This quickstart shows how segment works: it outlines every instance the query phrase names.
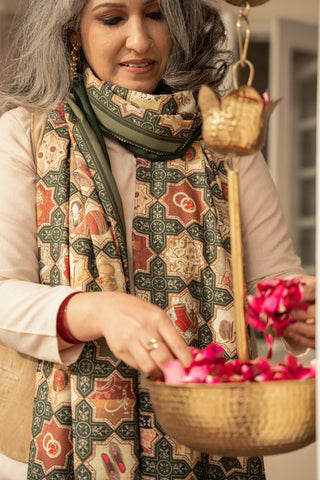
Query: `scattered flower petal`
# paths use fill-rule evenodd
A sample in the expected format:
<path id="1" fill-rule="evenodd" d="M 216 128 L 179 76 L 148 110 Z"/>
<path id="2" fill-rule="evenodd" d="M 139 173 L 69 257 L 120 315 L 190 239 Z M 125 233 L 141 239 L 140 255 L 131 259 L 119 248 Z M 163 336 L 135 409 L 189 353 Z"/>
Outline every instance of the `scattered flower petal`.
<path id="1" fill-rule="evenodd" d="M 303 296 L 302 283 L 299 279 L 284 280 L 280 279 L 274 279 L 257 285 L 257 296 L 249 296 L 246 314 L 248 323 L 255 329 L 264 333 L 264 338 L 269 346 L 268 359 L 260 357 L 242 363 L 238 359 L 232 360 L 227 360 L 222 347 L 212 343 L 207 348 L 202 350 L 192 347 L 190 349 L 193 359 L 190 365 L 184 368 L 177 359 L 168 363 L 164 369 L 165 382 L 169 384 L 198 383 L 212 384 L 223 383 L 258 382 L 276 381 L 296 379 L 303 380 L 316 377 L 316 361 L 312 361 L 310 367 L 304 367 L 300 361 L 293 355 L 287 355 L 284 362 L 272 366 L 267 360 L 271 358 L 274 334 L 282 336 L 289 323 L 294 323 L 290 318 L 290 314 L 293 309 L 306 309 L 308 304 L 302 301 Z"/>
<path id="2" fill-rule="evenodd" d="M 264 107 L 268 105 L 270 102 L 270 96 L 268 88 L 263 94 L 262 97 L 263 95 L 263 105 Z"/>
<path id="3" fill-rule="evenodd" d="M 307 309 L 308 305 L 306 302 L 302 302 L 303 292 L 303 283 L 300 279 L 294 278 L 289 280 L 279 279 L 275 279 L 257 284 L 257 296 L 248 296 L 248 306 L 246 312 L 247 323 L 257 330 L 264 332 L 264 336 L 266 341 L 269 346 L 268 358 L 272 358 L 272 351 L 274 335 L 282 336 L 289 323 L 293 323 L 290 317 L 291 311 L 295 309 Z"/>
<path id="4" fill-rule="evenodd" d="M 165 382 L 169 384 L 177 384 L 184 383 L 183 380 L 185 376 L 185 370 L 181 363 L 177 360 L 174 360 L 166 364 L 164 370 Z"/>
<path id="5" fill-rule="evenodd" d="M 169 384 L 198 383 L 210 384 L 225 383 L 260 382 L 288 380 L 294 379 L 303 380 L 311 378 L 315 378 L 315 362 L 312 362 L 310 367 L 304 367 L 300 361 L 293 355 L 287 355 L 285 359 L 285 363 L 279 363 L 275 365 L 271 365 L 267 360 L 261 357 L 243 362 L 237 360 L 227 360 L 222 352 L 218 353 L 210 344 L 205 350 L 192 349 L 193 361 L 189 367 L 185 368 L 176 360 L 168 363 L 164 368 L 165 382 Z M 215 350 L 216 354 L 212 355 Z"/>

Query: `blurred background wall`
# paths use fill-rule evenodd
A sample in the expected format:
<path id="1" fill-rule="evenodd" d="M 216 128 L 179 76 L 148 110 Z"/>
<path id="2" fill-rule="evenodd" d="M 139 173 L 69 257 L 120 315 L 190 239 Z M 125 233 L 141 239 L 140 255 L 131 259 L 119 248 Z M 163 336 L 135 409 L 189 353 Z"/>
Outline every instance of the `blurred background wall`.
<path id="1" fill-rule="evenodd" d="M 270 1 L 258 7 L 253 7 L 250 13 L 250 18 L 261 18 L 265 19 L 270 18 L 284 18 L 290 20 L 297 20 L 317 24 L 318 18 L 318 0 L 306 0 L 302 3 L 301 0 L 270 0 Z M 215 3 L 219 3 L 225 11 L 234 12 L 236 7 L 227 4 L 222 0 L 211 0 Z"/>

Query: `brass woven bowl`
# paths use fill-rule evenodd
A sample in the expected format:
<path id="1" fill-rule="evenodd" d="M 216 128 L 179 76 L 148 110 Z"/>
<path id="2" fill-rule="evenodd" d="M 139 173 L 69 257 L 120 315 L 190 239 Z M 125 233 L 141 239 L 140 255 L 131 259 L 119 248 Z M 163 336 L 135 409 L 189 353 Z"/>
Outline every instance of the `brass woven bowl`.
<path id="1" fill-rule="evenodd" d="M 277 454 L 287 452 L 304 447 L 315 440 L 315 379 L 302 381 L 296 380 L 262 382 L 264 383 L 229 383 L 212 385 L 196 384 L 170 385 L 147 379 L 147 384 L 150 389 L 151 400 L 158 420 L 163 429 L 180 443 L 193 449 L 206 453 L 239 456 L 243 455 L 256 456 Z"/>

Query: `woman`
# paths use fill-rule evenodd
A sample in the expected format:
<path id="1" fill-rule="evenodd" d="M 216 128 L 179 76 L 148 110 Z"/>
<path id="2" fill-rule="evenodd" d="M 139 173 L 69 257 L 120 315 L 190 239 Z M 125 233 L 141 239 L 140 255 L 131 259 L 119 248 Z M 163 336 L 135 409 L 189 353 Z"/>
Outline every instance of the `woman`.
<path id="1" fill-rule="evenodd" d="M 228 57 L 220 48 L 226 35 L 217 10 L 205 1 L 153 0 L 123 0 L 118 3 L 99 0 L 68 0 L 53 2 L 32 1 L 17 40 L 21 53 L 10 66 L 15 81 L 2 89 L 3 110 L 10 110 L 1 118 L 1 165 L 5 180 L 0 203 L 7 206 L 1 217 L 0 276 L 1 344 L 40 360 L 37 370 L 28 479 L 56 478 L 95 479 L 171 478 L 230 478 L 237 474 L 244 478 L 265 478 L 262 459 L 208 456 L 188 449 L 164 434 L 155 417 L 140 372 L 161 378 L 164 364 L 176 357 L 186 366 L 191 360 L 188 344 L 202 348 L 212 341 L 223 345 L 227 356 L 235 356 L 229 231 L 224 160 L 200 142 L 201 120 L 194 100 L 202 82 L 217 89 L 224 78 Z M 253 293 L 257 281 L 278 276 L 304 275 L 299 259 L 294 255 L 273 185 L 260 154 L 242 160 L 240 175 L 247 291 Z M 314 346 L 314 325 L 306 322 L 314 317 L 313 279 L 306 278 L 305 298 L 311 303 L 309 312 L 299 312 L 294 340 L 303 346 Z M 250 333 L 252 355 L 255 343 Z M 38 127 L 43 115 L 46 122 Z M 71 82 L 72 71 L 77 81 Z"/>

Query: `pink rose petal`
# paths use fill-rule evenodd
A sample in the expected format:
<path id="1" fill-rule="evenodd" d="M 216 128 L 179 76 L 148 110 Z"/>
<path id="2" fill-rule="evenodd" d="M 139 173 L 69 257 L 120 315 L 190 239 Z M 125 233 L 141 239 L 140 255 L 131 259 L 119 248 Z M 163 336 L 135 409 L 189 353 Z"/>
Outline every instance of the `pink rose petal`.
<path id="1" fill-rule="evenodd" d="M 241 362 L 237 359 L 227 361 L 222 348 L 211 344 L 204 350 L 190 349 L 194 359 L 190 366 L 185 369 L 178 360 L 171 361 L 164 367 L 165 382 L 171 384 L 194 383 L 203 383 L 211 385 L 218 383 L 229 383 L 278 381 L 296 379 L 302 380 L 310 378 L 315 378 L 316 362 L 312 362 L 309 368 L 303 366 L 301 362 L 293 355 L 287 355 L 285 359 L 285 363 L 279 363 L 275 365 L 271 365 L 268 360 L 261 357 L 251 360 L 245 362 Z"/>
<path id="2" fill-rule="evenodd" d="M 268 358 L 272 358 L 273 335 L 282 336 L 286 328 L 292 321 L 290 318 L 290 312 L 294 309 L 307 309 L 307 303 L 302 301 L 303 296 L 302 283 L 300 279 L 293 278 L 289 280 L 275 279 L 257 284 L 257 296 L 248 296 L 248 306 L 246 312 L 247 323 L 257 330 L 264 332 L 265 339 L 269 346 Z M 270 330 L 274 332 L 272 336 Z"/>
<path id="3" fill-rule="evenodd" d="M 173 360 L 165 365 L 164 370 L 164 374 L 165 382 L 169 384 L 177 384 L 184 383 L 184 379 L 186 375 L 185 370 L 181 363 L 177 360 Z"/>

